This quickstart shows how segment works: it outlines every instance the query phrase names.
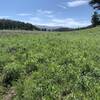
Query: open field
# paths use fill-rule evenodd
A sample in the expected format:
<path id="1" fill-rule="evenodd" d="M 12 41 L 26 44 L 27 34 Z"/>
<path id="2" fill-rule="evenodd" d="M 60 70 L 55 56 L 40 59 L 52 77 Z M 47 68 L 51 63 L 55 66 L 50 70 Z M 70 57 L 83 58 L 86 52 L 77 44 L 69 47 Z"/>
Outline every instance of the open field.
<path id="1" fill-rule="evenodd" d="M 27 32 L 4 31 L 0 31 L 0 100 L 100 100 L 100 27 L 96 27 L 96 28 L 78 31 L 68 32 L 55 32 L 45 33 L 41 34 L 41 32 L 31 32 L 25 31 Z M 23 33 L 28 33 L 26 34 Z M 35 33 L 40 33 L 38 34 Z"/>

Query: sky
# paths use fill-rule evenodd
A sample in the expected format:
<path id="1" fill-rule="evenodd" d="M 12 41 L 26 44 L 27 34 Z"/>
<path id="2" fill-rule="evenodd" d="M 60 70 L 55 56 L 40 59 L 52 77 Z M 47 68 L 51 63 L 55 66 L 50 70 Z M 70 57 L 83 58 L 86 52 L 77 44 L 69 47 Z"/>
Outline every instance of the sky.
<path id="1" fill-rule="evenodd" d="M 72 27 L 81 27 L 86 26 L 91 24 L 91 17 L 93 13 L 93 9 L 88 5 L 89 0 L 0 0 L 0 18 L 17 20 L 26 22 L 31 23 L 35 25 L 40 25 L 55 26 Z"/>

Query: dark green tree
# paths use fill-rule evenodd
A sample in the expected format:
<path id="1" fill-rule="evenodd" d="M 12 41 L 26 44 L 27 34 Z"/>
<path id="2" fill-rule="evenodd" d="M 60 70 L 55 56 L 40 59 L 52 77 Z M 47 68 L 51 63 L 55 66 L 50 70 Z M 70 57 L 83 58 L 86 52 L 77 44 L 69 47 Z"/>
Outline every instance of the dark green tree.
<path id="1" fill-rule="evenodd" d="M 89 4 L 95 9 L 96 9 L 100 10 L 100 0 L 90 0 Z"/>
<path id="2" fill-rule="evenodd" d="M 100 25 L 100 19 L 98 13 L 95 11 L 92 17 L 92 21 L 91 19 L 92 24 L 94 27 L 98 25 Z"/>

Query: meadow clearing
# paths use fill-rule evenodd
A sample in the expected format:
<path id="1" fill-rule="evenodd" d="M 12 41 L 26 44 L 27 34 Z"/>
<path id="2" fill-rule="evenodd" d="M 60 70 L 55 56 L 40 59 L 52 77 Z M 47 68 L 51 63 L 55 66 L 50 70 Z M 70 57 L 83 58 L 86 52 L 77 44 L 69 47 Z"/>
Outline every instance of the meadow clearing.
<path id="1" fill-rule="evenodd" d="M 68 32 L 39 32 L 33 31 L 27 32 L 29 31 L 0 31 L 0 100 L 2 100 L 6 98 L 6 97 L 10 100 L 100 100 L 100 27 L 95 27 L 97 28 L 76 31 Z M 13 91 L 13 93 L 12 94 L 8 91 Z M 11 95 L 11 97 L 8 96 Z"/>

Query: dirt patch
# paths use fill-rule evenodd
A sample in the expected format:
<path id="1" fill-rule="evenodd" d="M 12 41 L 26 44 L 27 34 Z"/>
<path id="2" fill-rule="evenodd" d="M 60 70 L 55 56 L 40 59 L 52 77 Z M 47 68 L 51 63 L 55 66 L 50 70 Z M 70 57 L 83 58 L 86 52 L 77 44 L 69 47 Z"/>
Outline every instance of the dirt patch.
<path id="1" fill-rule="evenodd" d="M 12 100 L 13 97 L 16 96 L 16 93 L 14 89 L 11 89 L 4 95 L 3 100 Z"/>

